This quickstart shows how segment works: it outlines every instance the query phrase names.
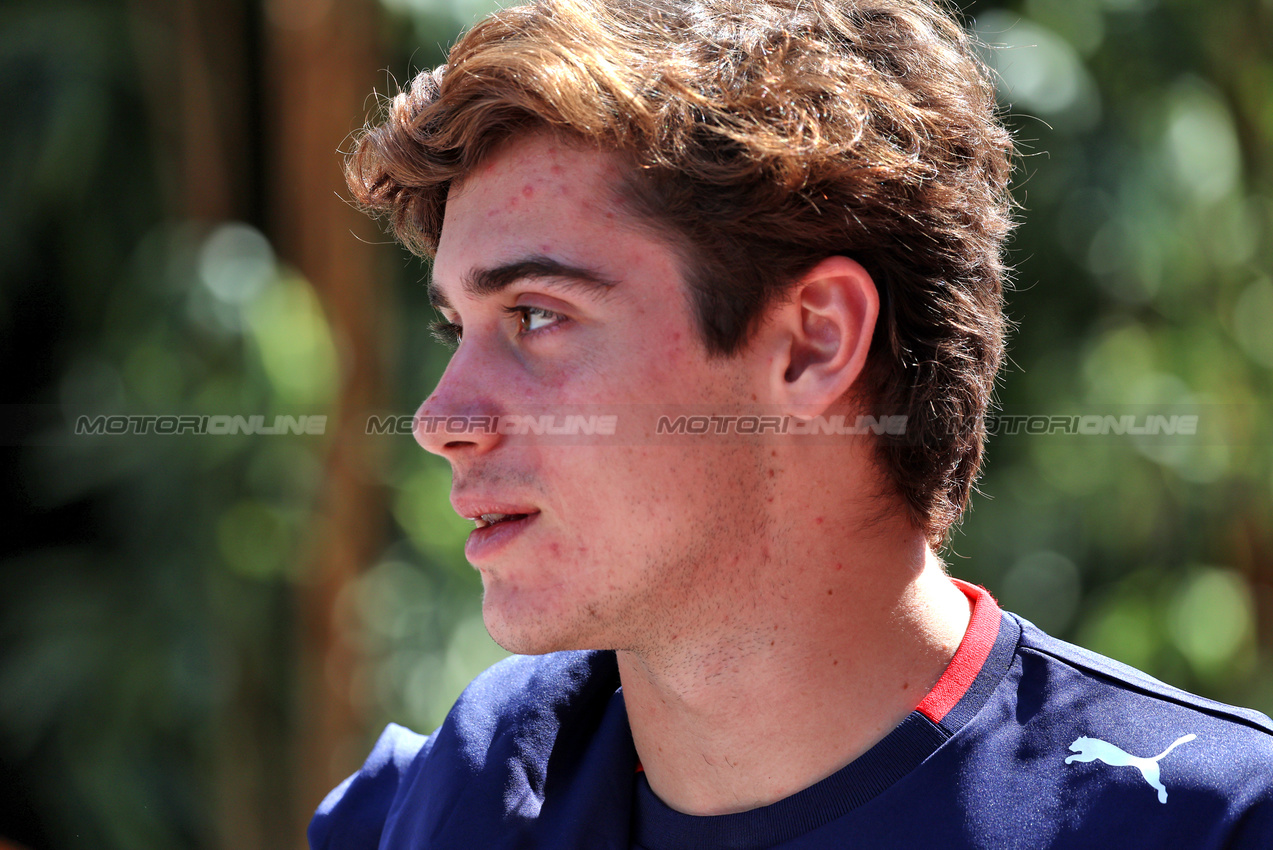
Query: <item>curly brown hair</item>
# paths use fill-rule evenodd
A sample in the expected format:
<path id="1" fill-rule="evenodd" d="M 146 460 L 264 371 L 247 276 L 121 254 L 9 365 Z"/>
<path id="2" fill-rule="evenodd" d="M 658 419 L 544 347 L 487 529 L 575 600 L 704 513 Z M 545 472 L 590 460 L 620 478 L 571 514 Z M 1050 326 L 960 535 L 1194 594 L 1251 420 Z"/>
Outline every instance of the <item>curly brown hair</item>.
<path id="1" fill-rule="evenodd" d="M 872 275 L 881 295 L 881 310 L 858 397 L 891 414 L 907 415 L 905 438 L 880 437 L 877 458 L 930 544 L 941 545 L 969 500 L 982 458 L 987 413 L 1005 343 L 1003 244 L 1011 229 L 1011 138 L 997 118 L 994 89 L 969 37 L 949 13 L 925 0 L 542 0 L 493 14 L 470 29 L 451 50 L 448 64 L 420 75 L 390 101 L 384 122 L 363 131 L 345 165 L 354 199 L 371 214 L 388 216 L 397 237 L 415 252 L 430 257 L 436 248 L 449 188 L 510 139 L 546 129 L 619 154 L 633 165 L 618 192 L 631 208 L 680 248 L 703 342 L 711 354 L 725 357 L 745 345 L 764 310 L 807 270 L 830 255 L 852 256 Z"/>

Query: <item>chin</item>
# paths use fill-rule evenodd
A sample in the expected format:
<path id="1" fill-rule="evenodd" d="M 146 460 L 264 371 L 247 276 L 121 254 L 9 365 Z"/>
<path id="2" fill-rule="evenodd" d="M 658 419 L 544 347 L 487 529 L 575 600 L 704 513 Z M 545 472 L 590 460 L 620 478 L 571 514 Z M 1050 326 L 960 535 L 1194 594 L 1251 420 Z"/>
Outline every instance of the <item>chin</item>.
<path id="1" fill-rule="evenodd" d="M 548 610 L 529 610 L 525 604 L 518 605 L 513 601 L 488 591 L 483 598 L 483 622 L 491 638 L 506 651 L 522 655 L 538 655 L 567 650 L 592 650 L 612 648 L 596 623 L 584 624 L 565 614 Z"/>
<path id="2" fill-rule="evenodd" d="M 561 650 L 574 648 L 562 633 L 560 620 L 553 624 L 552 618 L 541 615 L 510 611 L 508 606 L 494 602 L 488 592 L 483 601 L 483 619 L 485 627 L 494 642 L 510 653 L 525 655 L 540 655 Z"/>

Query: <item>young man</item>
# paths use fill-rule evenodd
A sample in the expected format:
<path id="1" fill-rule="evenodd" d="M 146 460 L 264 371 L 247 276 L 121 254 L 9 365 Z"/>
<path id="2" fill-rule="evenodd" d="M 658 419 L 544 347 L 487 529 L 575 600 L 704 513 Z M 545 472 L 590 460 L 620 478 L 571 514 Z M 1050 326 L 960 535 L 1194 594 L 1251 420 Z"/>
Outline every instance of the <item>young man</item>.
<path id="1" fill-rule="evenodd" d="M 999 608 L 986 591 L 949 579 L 935 553 L 966 504 L 980 461 L 986 411 L 1003 347 L 1001 247 L 1009 229 L 1009 137 L 995 119 L 993 91 L 962 30 L 928 0 L 551 0 L 494 14 L 462 37 L 445 67 L 418 77 L 360 142 L 347 167 L 355 197 L 434 263 L 431 294 L 456 353 L 417 417 L 417 440 L 452 463 L 454 509 L 476 523 L 465 553 L 484 579 L 484 621 L 498 643 L 521 654 L 478 677 L 428 739 L 391 725 L 363 769 L 325 799 L 309 831 L 313 848 L 1273 847 L 1273 725 L 1261 715 L 1208 702 L 1052 638 Z M 612 425 L 566 439 L 516 427 L 527 414 L 614 413 Z"/>

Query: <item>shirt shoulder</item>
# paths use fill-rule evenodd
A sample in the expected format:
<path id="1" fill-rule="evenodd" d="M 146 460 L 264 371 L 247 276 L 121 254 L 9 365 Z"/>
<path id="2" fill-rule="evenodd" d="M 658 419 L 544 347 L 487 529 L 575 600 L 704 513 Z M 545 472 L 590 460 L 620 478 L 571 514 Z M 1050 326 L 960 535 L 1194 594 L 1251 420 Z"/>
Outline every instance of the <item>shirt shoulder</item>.
<path id="1" fill-rule="evenodd" d="M 1273 720 L 1258 711 L 1230 705 L 1193 694 L 1165 683 L 1133 667 L 1046 634 L 1031 623 L 1018 617 L 1022 627 L 1019 652 L 1025 655 L 1034 654 L 1086 674 L 1096 689 L 1109 689 L 1108 696 L 1135 701 L 1157 701 L 1193 710 L 1263 734 L 1269 743 L 1273 745 Z"/>
<path id="2" fill-rule="evenodd" d="M 547 762 L 562 724 L 591 689 L 617 688 L 617 670 L 605 675 L 614 665 L 613 653 L 564 652 L 540 656 L 513 656 L 498 663 L 475 678 L 459 697 L 442 725 L 428 738 L 391 723 L 361 769 L 330 793 L 317 810 L 308 832 L 312 850 L 360 847 L 415 847 L 448 830 L 473 836 L 513 815 L 534 817 L 542 801 Z"/>
<path id="3" fill-rule="evenodd" d="M 1229 705 L 1181 690 L 1124 664 L 1049 636 L 1024 620 L 1022 630 L 1017 652 L 1016 685 L 1009 726 L 1017 731 L 1011 737 L 1017 766 L 1028 768 L 1034 792 L 1064 800 L 1064 812 L 1077 843 L 1119 836 L 1126 846 L 1273 847 L 1273 721 L 1259 712 Z"/>
<path id="4" fill-rule="evenodd" d="M 320 804 L 307 830 L 307 836 L 312 849 L 378 847 L 390 807 L 412 763 L 429 752 L 435 736 L 424 736 L 391 722 L 384 730 L 362 767 L 330 792 Z"/>

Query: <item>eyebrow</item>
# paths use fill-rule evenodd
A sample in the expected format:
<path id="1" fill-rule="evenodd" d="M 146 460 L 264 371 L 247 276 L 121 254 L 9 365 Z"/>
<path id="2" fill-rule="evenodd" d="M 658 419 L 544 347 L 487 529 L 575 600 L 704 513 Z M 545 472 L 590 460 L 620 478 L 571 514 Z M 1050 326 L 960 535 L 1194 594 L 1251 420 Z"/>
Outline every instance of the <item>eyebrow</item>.
<path id="1" fill-rule="evenodd" d="M 606 292 L 616 286 L 617 282 L 587 268 L 569 265 L 545 256 L 533 256 L 490 268 L 472 270 L 463 276 L 462 285 L 465 292 L 472 297 L 481 297 L 498 293 L 519 280 L 537 280 L 552 279 L 561 282 L 564 287 Z M 427 285 L 428 298 L 431 305 L 439 309 L 451 309 L 451 305 L 431 277 Z"/>

